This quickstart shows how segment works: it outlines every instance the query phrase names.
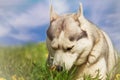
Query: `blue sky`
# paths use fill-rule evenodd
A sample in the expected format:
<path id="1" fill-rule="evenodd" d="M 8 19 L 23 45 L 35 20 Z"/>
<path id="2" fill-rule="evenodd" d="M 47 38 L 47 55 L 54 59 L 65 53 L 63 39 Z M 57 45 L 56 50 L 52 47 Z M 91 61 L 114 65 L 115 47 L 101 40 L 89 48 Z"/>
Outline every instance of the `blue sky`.
<path id="1" fill-rule="evenodd" d="M 50 0 L 0 0 L 0 45 L 9 45 L 24 44 L 30 42 L 36 42 L 45 41 L 46 37 L 46 31 L 49 25 L 49 10 Z M 82 2 L 84 10 L 84 14 L 86 18 L 96 24 L 100 28 L 107 32 L 115 46 L 120 52 L 120 9 L 119 9 L 120 7 L 119 2 L 120 4 L 120 0 L 90 0 L 52 0 L 52 3 L 56 12 L 59 14 L 69 13 L 73 13 L 77 12 L 79 5 L 80 2 Z"/>

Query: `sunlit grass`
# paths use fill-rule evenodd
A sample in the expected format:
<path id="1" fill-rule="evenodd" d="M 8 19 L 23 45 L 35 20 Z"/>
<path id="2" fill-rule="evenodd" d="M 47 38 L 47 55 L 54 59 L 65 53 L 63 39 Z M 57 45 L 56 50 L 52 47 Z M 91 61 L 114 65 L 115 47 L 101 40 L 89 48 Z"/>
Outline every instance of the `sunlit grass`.
<path id="1" fill-rule="evenodd" d="M 53 71 L 47 70 L 49 69 L 45 67 L 46 63 L 47 53 L 48 53 L 46 48 L 45 43 L 42 43 L 38 44 L 30 44 L 22 46 L 6 47 L 0 47 L 0 80 L 71 80 L 73 76 L 73 74 L 70 74 L 66 71 L 60 72 L 60 73 Z M 120 63 L 118 66 L 117 74 L 116 75 L 116 79 L 114 80 L 119 80 L 120 78 Z M 87 75 L 89 76 L 85 76 L 85 80 L 98 80 L 98 76 L 94 77 L 96 78 L 91 78 L 91 76 Z"/>

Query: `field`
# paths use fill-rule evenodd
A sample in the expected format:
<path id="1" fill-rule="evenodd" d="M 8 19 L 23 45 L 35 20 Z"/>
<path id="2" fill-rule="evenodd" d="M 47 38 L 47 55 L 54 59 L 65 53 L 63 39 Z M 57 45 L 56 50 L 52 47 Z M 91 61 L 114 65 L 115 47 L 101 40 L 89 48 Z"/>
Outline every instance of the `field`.
<path id="1" fill-rule="evenodd" d="M 47 53 L 48 53 L 46 48 L 45 43 L 40 43 L 38 44 L 30 44 L 22 46 L 3 47 L 0 47 L 0 80 L 71 80 L 72 76 L 71 75 L 73 74 L 68 74 L 68 72 L 66 71 L 61 72 L 61 73 L 49 71 L 46 67 L 45 64 L 46 64 L 45 61 L 46 63 Z M 119 74 L 116 74 L 116 79 L 114 80 L 120 80 L 120 64 L 119 64 L 117 72 Z M 85 79 L 86 80 L 98 80 L 97 77 L 95 79 L 91 79 L 90 76 L 86 76 Z M 120 63 L 120 58 L 119 61 Z"/>

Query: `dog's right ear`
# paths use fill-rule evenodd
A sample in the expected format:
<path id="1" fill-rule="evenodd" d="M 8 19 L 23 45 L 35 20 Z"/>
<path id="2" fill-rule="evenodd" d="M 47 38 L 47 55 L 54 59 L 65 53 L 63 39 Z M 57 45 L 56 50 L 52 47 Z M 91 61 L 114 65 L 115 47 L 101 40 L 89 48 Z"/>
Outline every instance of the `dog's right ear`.
<path id="1" fill-rule="evenodd" d="M 79 5 L 79 9 L 77 15 L 79 17 L 83 16 L 83 7 L 81 2 Z"/>
<path id="2" fill-rule="evenodd" d="M 54 10 L 51 4 L 50 9 L 50 20 L 51 22 L 57 19 L 58 17 L 58 15 Z"/>
<path id="3" fill-rule="evenodd" d="M 74 15 L 74 19 L 77 20 L 79 17 L 79 19 L 84 17 L 83 10 L 82 2 L 81 4 L 80 2 L 78 12 Z"/>

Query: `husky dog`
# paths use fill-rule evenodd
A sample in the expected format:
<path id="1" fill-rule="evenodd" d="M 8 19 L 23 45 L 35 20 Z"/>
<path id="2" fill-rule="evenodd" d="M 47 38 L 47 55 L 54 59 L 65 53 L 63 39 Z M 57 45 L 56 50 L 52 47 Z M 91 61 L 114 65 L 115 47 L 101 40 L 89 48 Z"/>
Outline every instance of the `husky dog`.
<path id="1" fill-rule="evenodd" d="M 99 78 L 103 80 L 106 78 L 106 74 L 108 74 L 112 71 L 116 64 L 117 60 L 117 55 L 109 38 L 106 34 L 105 32 L 100 29 L 95 25 L 89 21 L 84 17 L 83 12 L 82 4 L 80 4 L 80 7 L 77 13 L 61 15 L 58 15 L 53 9 L 51 5 L 50 14 L 50 25 L 47 31 L 47 38 L 46 42 L 49 53 L 47 63 L 52 69 L 53 65 L 57 71 L 68 70 L 68 71 L 71 70 L 75 65 L 77 68 L 77 69 L 75 73 L 75 80 L 80 80 L 82 79 L 84 75 L 90 75 L 94 78 L 97 74 L 98 69 L 99 71 Z"/>

